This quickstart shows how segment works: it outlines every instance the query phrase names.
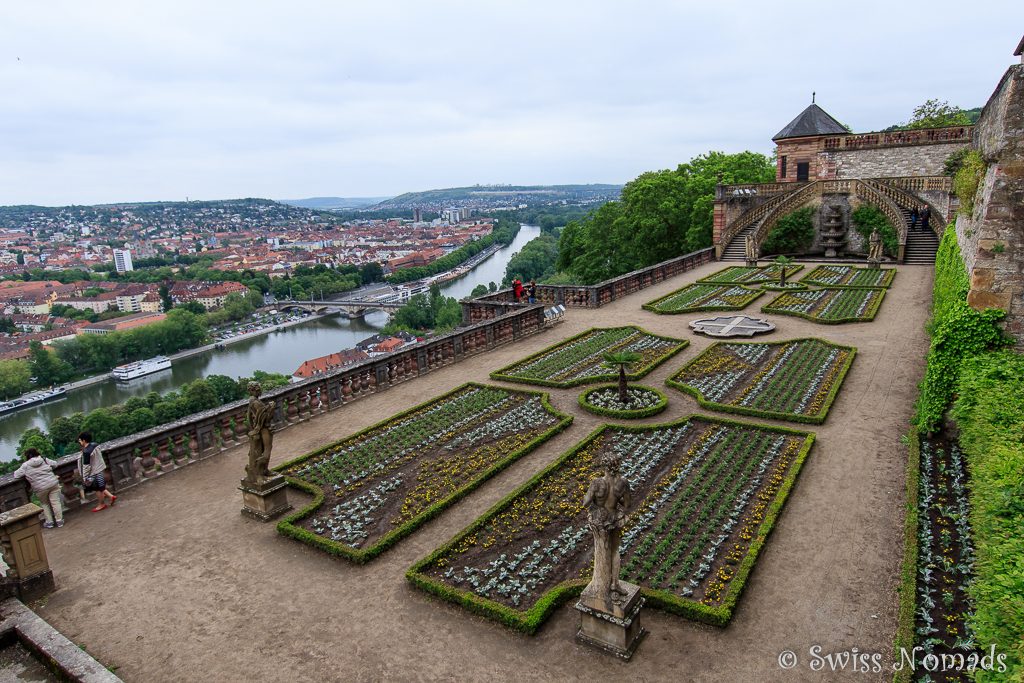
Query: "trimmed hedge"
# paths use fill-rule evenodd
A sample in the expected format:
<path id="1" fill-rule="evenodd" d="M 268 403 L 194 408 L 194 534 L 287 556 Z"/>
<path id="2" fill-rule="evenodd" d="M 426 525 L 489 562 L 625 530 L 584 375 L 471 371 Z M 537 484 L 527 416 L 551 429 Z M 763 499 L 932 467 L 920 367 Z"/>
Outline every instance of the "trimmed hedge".
<path id="1" fill-rule="evenodd" d="M 377 556 L 473 491 L 489 479 L 569 426 L 573 420 L 573 416 L 562 413 L 551 406 L 548 394 L 525 390 L 502 388 L 503 391 L 540 396 L 544 408 L 560 420 L 557 424 L 505 458 L 497 462 L 489 469 L 447 497 L 438 501 L 422 512 L 391 531 L 366 548 L 358 548 L 326 538 L 300 527 L 295 524 L 314 513 L 323 503 L 325 496 L 322 488 L 295 477 L 286 477 L 289 484 L 314 496 L 310 504 L 285 518 L 277 524 L 277 531 L 281 534 L 358 563 L 365 563 Z M 473 382 L 468 382 L 446 393 L 397 414 L 326 446 L 275 467 L 274 471 L 281 472 L 353 439 L 400 419 L 466 388 L 488 386 Z"/>
<path id="2" fill-rule="evenodd" d="M 640 389 L 658 394 L 660 400 L 656 405 L 641 409 L 623 410 L 608 409 L 589 403 L 586 398 L 593 392 L 610 389 L 618 389 L 618 383 L 611 383 L 591 388 L 580 394 L 578 398 L 578 404 L 584 409 L 596 415 L 624 419 L 637 419 L 652 416 L 664 411 L 668 404 L 668 398 L 665 393 L 653 387 L 642 385 L 631 385 L 631 389 Z"/>
<path id="3" fill-rule="evenodd" d="M 983 649 L 993 643 L 998 651 L 1006 654 L 1007 672 L 978 672 L 977 681 L 1024 681 L 1024 355 L 1004 350 L 965 361 L 957 386 L 959 396 L 951 413 L 960 430 L 959 441 L 970 470 L 970 517 L 976 549 L 975 576 L 969 588 L 975 609 L 972 625 L 977 643 Z"/>
<path id="4" fill-rule="evenodd" d="M 894 643 L 894 661 L 899 662 L 903 651 L 910 652 L 915 644 L 916 601 L 918 550 L 918 495 L 920 479 L 920 436 L 916 428 L 911 427 L 907 437 L 908 455 L 905 486 L 904 551 L 899 584 L 897 588 L 898 602 L 897 627 Z M 894 674 L 894 683 L 909 683 L 914 673 L 908 666 Z"/>
<path id="5" fill-rule="evenodd" d="M 839 345 L 820 338 L 800 338 L 777 342 L 771 342 L 772 346 L 800 341 L 814 340 L 833 347 L 845 349 L 851 351 L 845 363 L 834 381 L 818 415 L 805 415 L 767 411 L 741 406 L 737 406 L 709 401 L 696 389 L 673 379 L 691 364 L 697 362 L 703 355 L 721 344 L 765 343 L 767 342 L 716 342 L 678 371 L 664 381 L 668 385 L 694 397 L 700 406 L 710 410 L 740 415 L 744 415 L 809 424 L 821 424 L 825 422 L 829 411 L 852 364 L 857 352 L 857 348 Z"/>
<path id="6" fill-rule="evenodd" d="M 641 308 L 662 315 L 670 315 L 694 312 L 737 311 L 744 309 L 751 303 L 763 295 L 764 291 L 759 291 L 743 285 L 716 285 L 725 288 L 740 286 L 749 292 L 741 304 L 731 305 L 718 305 L 714 306 L 704 305 L 698 305 L 669 309 L 662 309 L 658 307 L 660 303 L 691 287 L 712 286 L 699 283 L 693 283 L 685 286 L 655 300 L 642 304 Z"/>
<path id="7" fill-rule="evenodd" d="M 527 634 L 534 634 L 553 611 L 570 599 L 579 595 L 589 581 L 585 580 L 566 581 L 550 589 L 528 610 L 517 610 L 478 595 L 468 590 L 454 588 L 429 576 L 422 571 L 470 535 L 486 524 L 491 518 L 512 505 L 516 498 L 538 485 L 546 475 L 558 468 L 606 430 L 611 428 L 627 431 L 645 431 L 660 427 L 674 427 L 693 419 L 730 426 L 759 429 L 804 437 L 804 443 L 766 513 L 763 521 L 744 558 L 740 564 L 721 605 L 712 607 L 665 592 L 641 587 L 641 592 L 651 606 L 701 622 L 724 627 L 729 621 L 756 560 L 778 517 L 815 439 L 813 433 L 775 426 L 750 423 L 698 414 L 692 414 L 673 422 L 645 426 L 602 425 L 551 464 L 504 498 L 447 542 L 413 565 L 406 573 L 407 580 L 418 588 Z"/>
<path id="8" fill-rule="evenodd" d="M 862 290 L 877 289 L 881 295 L 866 308 L 862 317 L 829 319 L 820 318 L 810 314 L 797 311 L 789 311 L 771 307 L 774 303 L 784 296 L 785 292 L 781 295 L 761 308 L 762 312 L 801 318 L 820 324 L 834 325 L 852 323 L 872 322 L 876 316 L 887 291 L 881 288 L 851 287 L 830 287 L 826 289 L 841 289 Z"/>
<path id="9" fill-rule="evenodd" d="M 490 373 L 489 377 L 494 380 L 556 388 L 566 388 L 599 382 L 605 382 L 618 379 L 618 372 L 610 367 L 607 373 L 582 378 L 570 381 L 555 381 L 537 378 L 518 377 L 503 374 L 505 371 L 549 353 L 556 348 L 578 339 L 596 330 L 617 329 L 615 328 L 590 328 L 580 333 L 528 356 L 500 369 Z M 635 381 L 640 379 L 660 365 L 682 351 L 689 346 L 689 341 L 664 336 L 652 333 L 635 325 L 626 326 L 650 336 L 679 344 L 676 348 L 666 353 L 648 365 L 640 367 L 635 371 L 626 375 L 627 381 Z"/>

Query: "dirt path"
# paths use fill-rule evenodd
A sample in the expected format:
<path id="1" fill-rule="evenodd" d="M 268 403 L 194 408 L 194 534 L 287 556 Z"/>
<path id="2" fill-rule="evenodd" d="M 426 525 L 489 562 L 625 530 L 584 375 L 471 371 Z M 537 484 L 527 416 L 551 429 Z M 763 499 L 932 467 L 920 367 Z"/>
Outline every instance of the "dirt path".
<path id="1" fill-rule="evenodd" d="M 902 267 L 874 323 L 827 326 L 785 316 L 769 316 L 778 326 L 770 341 L 813 335 L 859 348 L 858 355 L 824 426 L 806 426 L 818 439 L 727 629 L 715 629 L 653 610 L 643 613 L 650 634 L 632 663 L 623 664 L 574 644 L 577 616 L 571 605 L 562 606 L 536 636 L 528 638 L 408 587 L 403 572 L 604 421 L 577 408 L 576 397 L 583 388 L 551 391 L 553 406 L 576 416 L 571 428 L 526 457 L 368 565 L 358 567 L 277 535 L 274 528 L 241 517 L 238 486 L 246 455 L 241 447 L 126 492 L 111 512 L 72 514 L 65 529 L 47 532 L 46 543 L 59 589 L 37 610 L 47 620 L 128 681 L 625 680 L 708 681 L 889 680 L 892 672 L 842 675 L 811 671 L 808 648 L 820 644 L 823 653 L 847 650 L 882 654 L 887 667 L 896 620 L 896 590 L 902 545 L 904 447 L 899 442 L 911 414 L 928 342 L 923 328 L 930 306 L 932 268 Z M 640 309 L 640 305 L 723 267 L 713 263 L 596 311 L 568 310 L 565 322 L 548 332 L 440 370 L 277 434 L 274 461 L 281 462 L 337 439 L 470 380 L 488 381 L 488 373 L 589 327 L 637 324 L 653 332 L 689 339 L 691 346 L 641 380 L 655 387 L 712 341 L 689 333 L 687 323 L 700 315 L 659 316 Z M 691 397 L 669 388 L 669 410 L 645 422 L 662 422 L 702 410 Z M 778 655 L 786 649 L 797 653 L 799 664 L 791 671 L 779 669 Z M 768 293 L 746 309 L 755 316 L 772 295 Z"/>

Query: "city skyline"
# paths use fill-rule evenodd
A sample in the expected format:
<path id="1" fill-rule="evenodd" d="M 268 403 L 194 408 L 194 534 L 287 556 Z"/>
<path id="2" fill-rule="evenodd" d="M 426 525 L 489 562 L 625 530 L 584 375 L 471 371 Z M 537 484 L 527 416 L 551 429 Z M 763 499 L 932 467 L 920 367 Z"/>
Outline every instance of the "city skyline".
<path id="1" fill-rule="evenodd" d="M 856 131 L 876 130 L 909 118 L 914 107 L 933 97 L 964 108 L 981 106 L 1011 58 L 1020 27 L 998 18 L 1014 14 L 1009 1 L 972 9 L 972 25 L 989 24 L 984 32 L 965 30 L 962 6 L 946 2 L 900 6 L 871 2 L 855 13 L 804 2 L 752 7 L 711 7 L 656 1 L 624 11 L 612 3 L 560 6 L 524 3 L 513 12 L 455 2 L 335 8 L 312 3 L 290 10 L 267 3 L 218 3 L 215 8 L 189 2 L 152 6 L 58 2 L 45 8 L 27 5 L 10 8 L 0 33 L 0 85 L 9 94 L 0 109 L 0 204 L 64 205 L 245 197 L 390 196 L 412 191 L 483 184 L 623 183 L 648 170 L 671 168 L 709 150 L 772 152 L 771 136 L 817 96 L 817 103 Z"/>

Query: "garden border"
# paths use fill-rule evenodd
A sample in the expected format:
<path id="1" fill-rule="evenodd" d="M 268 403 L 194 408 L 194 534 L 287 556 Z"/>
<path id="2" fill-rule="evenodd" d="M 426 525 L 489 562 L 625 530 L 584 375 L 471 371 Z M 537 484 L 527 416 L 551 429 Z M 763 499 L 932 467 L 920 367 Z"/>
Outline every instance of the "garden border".
<path id="1" fill-rule="evenodd" d="M 719 341 L 712 344 L 665 380 L 666 385 L 693 396 L 701 407 L 714 411 L 807 424 L 823 424 L 850 368 L 857 353 L 857 348 L 834 343 L 828 340 L 815 337 L 804 337 L 774 342 L 753 342 Z M 698 390 L 672 379 L 713 349 L 722 344 L 761 344 L 780 345 L 794 342 L 814 340 L 832 347 L 851 351 L 849 355 L 827 395 L 818 416 L 802 415 L 790 413 L 782 413 L 720 403 L 707 400 Z"/>
<path id="2" fill-rule="evenodd" d="M 735 265 L 729 266 L 709 275 L 704 278 L 697 279 L 695 283 L 706 284 L 748 285 L 755 284 L 748 281 L 710 281 L 707 279 L 732 268 L 749 268 L 765 269 L 777 264 L 769 263 L 763 266 L 745 266 Z M 787 269 L 787 279 L 804 269 L 804 265 L 795 263 L 790 263 L 785 266 Z M 792 272 L 788 271 L 792 268 Z"/>
<path id="3" fill-rule="evenodd" d="M 887 293 L 886 289 L 879 287 L 822 287 L 813 291 L 838 290 L 851 290 L 855 291 L 876 290 L 880 292 L 880 296 L 874 304 L 865 310 L 865 317 L 855 318 L 844 318 L 829 320 L 821 319 L 805 313 L 772 308 L 772 304 L 787 292 L 784 292 L 767 304 L 761 307 L 761 312 L 803 318 L 815 323 L 830 325 L 853 323 L 866 323 L 873 322 Z"/>
<path id="4" fill-rule="evenodd" d="M 557 410 L 551 404 L 547 393 L 516 388 L 496 387 L 476 382 L 467 382 L 449 391 L 396 414 L 325 446 L 274 467 L 276 473 L 317 456 L 342 443 L 359 437 L 390 422 L 402 418 L 468 387 L 486 387 L 522 394 L 540 396 L 543 407 L 559 420 L 557 424 L 493 465 L 475 479 L 445 498 L 438 501 L 414 517 L 382 536 L 374 544 L 361 549 L 317 535 L 294 524 L 321 508 L 325 495 L 321 487 L 297 478 L 286 476 L 287 483 L 314 496 L 309 504 L 280 521 L 276 528 L 280 534 L 308 544 L 332 555 L 341 556 L 360 564 L 370 561 L 402 539 L 410 535 L 449 507 L 474 491 L 497 474 L 571 425 L 575 416 Z"/>
<path id="5" fill-rule="evenodd" d="M 731 311 L 739 311 L 744 309 L 763 295 L 766 291 L 759 289 L 755 289 L 745 285 L 727 284 L 717 285 L 695 282 L 686 285 L 668 294 L 643 304 L 641 308 L 659 315 L 674 315 L 698 312 Z M 719 286 L 726 288 L 739 286 L 755 296 L 749 297 L 744 304 L 737 306 L 693 306 L 670 310 L 660 310 L 656 307 L 659 302 L 669 298 L 690 287 L 696 286 Z"/>
<path id="6" fill-rule="evenodd" d="M 815 440 L 815 433 L 780 426 L 761 424 L 694 413 L 671 422 L 645 425 L 622 425 L 602 424 L 553 462 L 503 498 L 448 541 L 414 564 L 405 574 L 407 581 L 421 590 L 459 605 L 474 613 L 496 620 L 513 629 L 532 635 L 561 604 L 581 593 L 587 582 L 583 579 L 562 582 L 543 594 L 529 610 L 517 610 L 464 589 L 454 588 L 421 572 L 427 566 L 512 504 L 516 498 L 537 486 L 546 475 L 558 468 L 606 430 L 647 431 L 658 428 L 678 426 L 693 419 L 730 426 L 753 428 L 804 437 L 804 441 L 785 479 L 781 484 L 757 532 L 740 564 L 721 605 L 713 608 L 663 591 L 640 587 L 651 606 L 701 622 L 722 627 L 729 622 L 758 556 L 773 528 Z"/>
<path id="7" fill-rule="evenodd" d="M 894 267 L 892 268 L 880 268 L 878 269 L 886 272 L 890 274 L 888 278 L 883 284 L 871 285 L 853 285 L 831 284 L 818 281 L 812 279 L 808 279 L 811 274 L 819 268 L 824 267 L 823 265 L 818 265 L 804 276 L 799 282 L 808 285 L 816 286 L 821 288 L 840 289 L 887 289 L 891 287 L 898 269 Z M 872 268 L 861 268 L 857 266 L 850 266 L 857 270 L 869 270 Z"/>
<path id="8" fill-rule="evenodd" d="M 597 330 L 608 330 L 630 327 L 644 334 L 665 340 L 669 340 L 680 344 L 677 348 L 666 354 L 641 372 L 628 373 L 626 377 L 627 381 L 635 381 L 641 379 L 659 366 L 687 348 L 690 344 L 689 340 L 675 338 L 653 333 L 637 325 L 630 324 L 613 327 L 595 327 L 586 329 L 578 334 L 546 347 L 537 352 L 494 371 L 489 374 L 490 379 L 499 381 L 562 389 L 618 379 L 618 373 L 610 368 L 608 373 L 570 381 L 562 382 L 543 379 L 515 377 L 501 373 L 515 366 L 537 358 L 549 352 L 553 348 L 566 344 L 580 338 Z"/>
<path id="9" fill-rule="evenodd" d="M 578 405 L 585 410 L 595 415 L 621 419 L 637 419 L 652 416 L 662 412 L 668 407 L 668 395 L 657 388 L 645 385 L 634 385 L 629 388 L 637 388 L 655 392 L 659 397 L 659 403 L 647 408 L 623 410 L 608 409 L 586 402 L 585 398 L 595 391 L 619 388 L 617 383 L 608 383 L 589 388 L 582 392 L 577 399 Z"/>
<path id="10" fill-rule="evenodd" d="M 904 529 L 904 554 L 901 566 L 900 580 L 897 589 L 898 606 L 897 623 L 893 646 L 894 654 L 894 661 L 900 661 L 901 650 L 909 651 L 914 647 L 916 618 L 918 543 L 918 497 L 920 478 L 920 435 L 916 427 L 912 426 L 908 433 L 908 454 L 905 485 L 906 491 Z M 910 683 L 913 673 L 910 667 L 905 667 L 901 670 L 894 672 L 893 679 L 894 683 Z"/>

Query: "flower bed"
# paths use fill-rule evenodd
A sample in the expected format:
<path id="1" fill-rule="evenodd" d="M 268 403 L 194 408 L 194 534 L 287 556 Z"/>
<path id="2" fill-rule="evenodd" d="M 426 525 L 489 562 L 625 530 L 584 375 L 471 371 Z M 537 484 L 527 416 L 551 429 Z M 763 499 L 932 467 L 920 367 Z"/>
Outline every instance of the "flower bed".
<path id="1" fill-rule="evenodd" d="M 578 401 L 579 405 L 590 412 L 595 414 L 619 418 L 639 418 L 651 416 L 660 413 L 667 407 L 668 399 L 666 395 L 655 388 L 638 385 L 630 385 L 627 390 L 627 402 L 624 406 L 619 399 L 618 384 L 608 384 L 589 389 L 580 395 Z"/>
<path id="2" fill-rule="evenodd" d="M 649 604 L 711 624 L 724 625 L 729 621 L 745 582 L 813 442 L 814 434 L 696 416 L 668 424 L 642 427 L 604 425 L 447 543 L 411 568 L 406 577 L 418 587 L 531 634 L 561 602 L 579 593 L 590 578 L 593 542 L 582 501 L 592 479 L 599 474 L 595 466 L 602 454 L 615 451 L 621 458 L 621 473 L 630 483 L 632 504 L 621 542 L 622 578 L 641 585 Z"/>
<path id="3" fill-rule="evenodd" d="M 835 345 L 820 339 L 809 338 L 773 343 L 745 342 L 717 342 L 665 381 L 669 385 L 695 396 L 701 406 L 714 410 L 815 424 L 823 423 L 856 353 L 854 348 Z"/>
<path id="4" fill-rule="evenodd" d="M 758 283 L 772 280 L 779 282 L 782 266 L 777 264 L 772 264 L 760 267 L 734 266 L 726 268 L 707 277 L 697 280 L 698 283 L 721 284 L 745 284 Z M 800 271 L 804 266 L 792 264 L 786 266 L 786 274 L 787 278 Z"/>
<path id="5" fill-rule="evenodd" d="M 801 282 L 807 284 L 828 287 L 853 287 L 888 288 L 891 284 L 896 273 L 896 269 L 866 268 L 861 268 L 845 265 L 822 265 L 815 268 L 803 277 Z"/>
<path id="6" fill-rule="evenodd" d="M 809 289 L 807 285 L 800 282 L 788 282 L 783 285 L 772 281 L 768 281 L 759 285 L 760 289 L 764 291 L 801 291 Z"/>
<path id="7" fill-rule="evenodd" d="M 725 285 L 691 284 L 653 301 L 643 304 L 642 308 L 661 314 L 674 314 L 698 311 L 717 311 L 740 310 L 762 295 L 762 291 L 753 290 L 740 285 Z"/>
<path id="8" fill-rule="evenodd" d="M 511 365 L 491 373 L 491 379 L 562 388 L 616 379 L 618 375 L 614 369 L 605 366 L 603 354 L 607 352 L 631 351 L 641 354 L 642 359 L 632 365 L 633 372 L 627 375 L 628 380 L 639 379 L 663 362 L 686 347 L 688 341 L 654 335 L 634 326 L 614 328 L 594 328 L 541 351 Z"/>
<path id="9" fill-rule="evenodd" d="M 827 288 L 811 291 L 784 293 L 761 308 L 762 312 L 794 316 L 825 324 L 838 324 L 852 322 L 869 322 L 875 318 L 885 294 L 884 289 L 852 288 Z"/>
<path id="10" fill-rule="evenodd" d="M 314 495 L 313 503 L 278 524 L 281 533 L 358 562 L 368 561 L 510 464 L 570 424 L 573 418 L 553 410 L 544 394 L 470 383 L 328 446 L 274 468 L 288 477 L 289 483 Z"/>

